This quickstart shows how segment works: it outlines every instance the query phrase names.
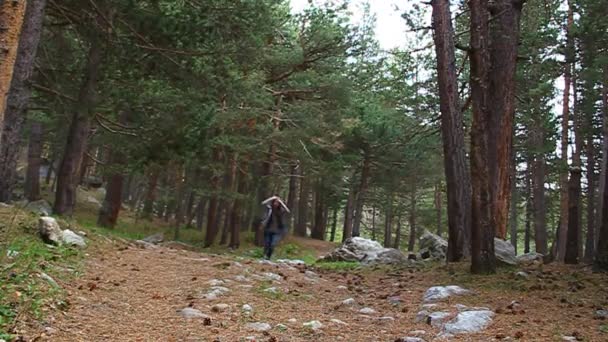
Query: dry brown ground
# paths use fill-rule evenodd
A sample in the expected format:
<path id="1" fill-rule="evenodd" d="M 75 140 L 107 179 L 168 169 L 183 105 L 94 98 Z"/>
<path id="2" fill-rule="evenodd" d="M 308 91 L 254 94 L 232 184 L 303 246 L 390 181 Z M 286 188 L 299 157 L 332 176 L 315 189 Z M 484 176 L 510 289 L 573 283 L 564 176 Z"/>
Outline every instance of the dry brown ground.
<path id="1" fill-rule="evenodd" d="M 512 269 L 491 277 L 475 277 L 468 275 L 463 264 L 452 269 L 442 266 L 421 269 L 334 271 L 261 264 L 254 260 L 245 260 L 166 248 L 143 249 L 123 244 L 107 244 L 89 251 L 85 275 L 66 285 L 70 306 L 66 312 L 53 311 L 44 323 L 52 329 L 45 332 L 40 323 L 23 326 L 28 336 L 41 340 L 62 341 L 240 341 L 255 335 L 258 341 L 393 341 L 413 330 L 426 330 L 425 341 L 432 341 L 440 331 L 423 323 L 413 323 L 424 293 L 429 286 L 455 284 L 477 291 L 477 296 L 455 298 L 442 305 L 449 306 L 459 303 L 474 306 L 486 306 L 498 312 L 491 326 L 484 333 L 457 337 L 462 341 L 484 341 L 506 339 L 525 341 L 560 341 L 562 335 L 575 335 L 585 341 L 608 341 L 608 334 L 600 331 L 606 322 L 593 319 L 595 309 L 608 304 L 606 276 L 592 274 L 586 270 L 561 267 L 529 266 L 530 280 L 515 280 Z M 230 280 L 225 286 L 232 291 L 216 300 L 203 299 L 212 279 Z M 177 311 L 189 305 L 211 316 L 211 321 L 181 318 Z M 247 331 L 247 322 L 267 322 L 274 328 L 268 334 Z M 316 319 L 324 325 L 317 333 L 305 328 L 302 323 Z M 524 311 L 514 313 L 504 308 L 514 300 L 520 301 Z M 259 279 L 267 271 L 283 277 L 278 283 Z M 219 302 L 230 306 L 226 312 L 213 313 L 211 307 Z M 371 307 L 377 311 L 377 315 L 365 316 L 358 313 L 361 307 Z M 255 310 L 250 318 L 241 312 L 242 304 L 250 304 Z M 354 307 L 340 307 L 340 303 L 351 296 L 358 302 Z M 275 286 L 281 293 L 275 296 L 262 291 L 269 286 Z M 394 306 L 386 299 L 391 296 L 399 296 L 401 304 Z M 311 269 L 319 275 L 315 283 L 305 272 Z M 251 278 L 247 283 L 234 280 L 239 274 Z M 380 316 L 393 316 L 394 322 L 380 322 Z M 339 319 L 348 325 L 332 324 L 331 319 Z M 285 323 L 287 329 L 282 331 L 273 327 Z M 296 319 L 297 323 L 289 323 L 289 319 Z"/>

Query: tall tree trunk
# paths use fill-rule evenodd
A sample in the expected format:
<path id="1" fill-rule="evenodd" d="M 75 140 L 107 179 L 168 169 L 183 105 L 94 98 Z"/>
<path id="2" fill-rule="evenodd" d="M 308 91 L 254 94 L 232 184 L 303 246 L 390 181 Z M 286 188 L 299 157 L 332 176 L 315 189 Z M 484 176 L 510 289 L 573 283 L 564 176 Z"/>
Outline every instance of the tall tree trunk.
<path id="1" fill-rule="evenodd" d="M 360 235 L 360 229 L 361 223 L 363 216 L 363 208 L 367 191 L 369 180 L 371 173 L 371 155 L 368 149 L 365 149 L 363 158 L 363 162 L 360 183 L 357 192 L 356 198 L 355 213 L 353 225 L 353 231 L 352 235 L 356 237 Z"/>
<path id="2" fill-rule="evenodd" d="M 228 165 L 227 176 L 225 180 L 224 187 L 224 191 L 228 192 L 227 196 L 225 195 L 221 203 L 221 207 L 225 208 L 225 216 L 223 224 L 222 234 L 220 240 L 220 245 L 225 245 L 228 241 L 228 236 L 231 231 L 231 221 L 234 202 L 232 199 L 233 196 L 236 191 L 236 181 L 238 166 L 238 155 L 235 153 L 233 153 Z"/>
<path id="3" fill-rule="evenodd" d="M 298 187 L 298 182 L 300 166 L 297 162 L 292 165 L 291 170 L 289 181 L 289 191 L 287 201 L 287 206 L 291 209 L 291 214 L 289 218 L 289 228 L 292 229 L 295 225 L 296 220 L 297 216 L 297 208 L 298 210 L 297 202 L 299 190 Z"/>
<path id="4" fill-rule="evenodd" d="M 568 135 L 569 129 L 570 93 L 570 89 L 572 81 L 572 66 L 574 62 L 574 40 L 572 31 L 573 27 L 573 5 L 571 0 L 567 2 L 569 6 L 566 33 L 566 42 L 564 72 L 564 87 L 562 112 L 561 135 L 561 152 L 560 185 L 560 224 L 558 232 L 556 258 L 559 261 L 563 262 L 565 257 L 566 251 L 567 235 L 569 223 L 568 213 L 569 211 L 569 202 L 568 195 L 569 191 L 568 170 L 568 148 L 569 140 Z"/>
<path id="5" fill-rule="evenodd" d="M 335 207 L 333 210 L 332 219 L 332 223 L 330 235 L 330 242 L 334 242 L 335 240 L 336 231 L 337 227 L 338 211 L 338 207 Z"/>
<path id="6" fill-rule="evenodd" d="M 144 201 L 144 205 L 142 211 L 142 217 L 148 219 L 152 219 L 153 214 L 154 210 L 154 205 L 156 200 L 157 188 L 160 175 L 160 169 L 156 166 L 152 166 L 148 172 L 148 182 L 145 196 Z"/>
<path id="7" fill-rule="evenodd" d="M 174 238 L 175 242 L 180 239 L 180 233 L 182 223 L 183 225 L 184 210 L 183 212 L 184 204 L 183 205 L 188 179 L 185 179 L 184 165 L 180 163 L 177 167 L 175 191 L 175 215 Z"/>
<path id="8" fill-rule="evenodd" d="M 72 215 L 76 199 L 76 188 L 78 183 L 79 169 L 87 144 L 88 136 L 90 128 L 90 122 L 93 110 L 96 90 L 97 86 L 104 47 L 99 39 L 91 39 L 86 65 L 84 73 L 84 77 L 72 118 L 62 159 L 57 176 L 57 186 L 53 211 L 59 215 Z"/>
<path id="9" fill-rule="evenodd" d="M 519 40 L 519 30 L 522 7 L 525 0 L 496 0 L 488 3 L 489 8 L 492 19 L 490 23 L 490 66 L 488 72 L 489 87 L 484 90 L 488 93 L 487 104 L 492 104 L 487 108 L 489 117 L 487 135 L 489 170 L 490 183 L 492 200 L 492 214 L 494 222 L 496 237 L 506 240 L 507 236 L 507 226 L 511 186 L 511 170 L 513 139 L 513 126 L 515 111 L 515 81 Z"/>
<path id="10" fill-rule="evenodd" d="M 325 208 L 323 192 L 323 186 L 321 180 L 319 180 L 317 188 L 315 192 L 315 204 L 314 227 L 311 233 L 311 238 L 319 240 L 324 240 L 325 236 L 325 224 L 326 220 L 325 213 Z"/>
<path id="11" fill-rule="evenodd" d="M 512 153 L 511 174 L 512 181 L 511 184 L 512 190 L 511 188 L 510 221 L 510 240 L 517 255 L 518 235 L 518 209 L 519 193 L 517 187 L 517 167 L 515 150 L 513 148 Z"/>
<path id="12" fill-rule="evenodd" d="M 3 125 L 4 112 L 7 100 L 6 96 L 9 90 L 13 76 L 13 71 L 18 53 L 18 47 L 20 43 L 21 30 L 24 25 L 24 19 L 26 11 L 26 1 L 2 1 L 0 4 L 0 25 L 3 29 L 0 32 L 0 67 L 0 129 Z"/>
<path id="13" fill-rule="evenodd" d="M 25 196 L 28 201 L 35 201 L 41 199 L 40 184 L 40 169 L 42 161 L 43 141 L 43 126 L 41 122 L 35 120 L 31 121 L 29 138 L 27 171 L 25 185 Z"/>
<path id="14" fill-rule="evenodd" d="M 347 239 L 352 237 L 352 229 L 353 227 L 352 222 L 353 220 L 355 196 L 354 185 L 351 185 L 347 199 L 344 212 L 344 221 L 343 230 L 342 243 Z"/>
<path id="15" fill-rule="evenodd" d="M 533 160 L 532 156 L 528 156 L 526 163 L 527 165 L 526 176 L 526 197 L 525 220 L 524 245 L 524 253 L 530 253 L 531 228 L 531 224 L 533 212 L 533 194 L 532 179 L 533 175 L 532 170 Z"/>
<path id="16" fill-rule="evenodd" d="M 586 127 L 588 136 L 586 149 L 587 165 L 586 175 L 587 177 L 587 231 L 585 243 L 584 260 L 586 262 L 592 262 L 595 248 L 595 194 L 595 156 L 594 145 L 593 120 L 592 115 L 586 115 Z"/>
<path id="17" fill-rule="evenodd" d="M 372 240 L 376 241 L 376 208 L 375 203 L 372 208 Z"/>
<path id="18" fill-rule="evenodd" d="M 186 227 L 191 228 L 195 213 L 194 208 L 193 208 L 195 200 L 196 194 L 194 191 L 190 191 L 186 202 L 185 214 L 186 220 Z"/>
<path id="19" fill-rule="evenodd" d="M 541 152 L 536 154 L 532 167 L 533 181 L 533 205 L 534 227 L 536 252 L 545 255 L 547 254 L 547 241 L 546 218 L 545 183 L 545 159 Z M 537 126 L 533 135 L 537 135 L 541 134 Z M 542 143 L 542 139 L 539 140 L 538 137 L 534 139 L 536 143 Z M 540 147 L 535 144 L 536 148 Z"/>
<path id="20" fill-rule="evenodd" d="M 603 119 L 604 131 L 603 148 L 602 171 L 603 169 L 602 177 L 603 177 L 600 188 L 600 202 L 602 203 L 599 229 L 597 242 L 595 250 L 594 262 L 593 266 L 595 270 L 607 272 L 608 270 L 608 187 L 608 171 L 608 156 L 606 153 L 608 150 L 608 139 L 605 138 L 608 136 L 608 66 L 604 65 L 603 69 L 604 73 L 603 86 Z"/>
<path id="21" fill-rule="evenodd" d="M 598 232 L 595 236 L 595 245 L 597 249 L 599 235 L 599 228 L 603 223 L 603 207 L 604 203 L 603 201 L 604 197 L 603 192 L 606 184 L 605 180 L 607 171 L 608 159 L 608 65 L 603 65 L 603 72 L 602 99 L 603 104 L 602 109 L 603 109 L 602 126 L 602 152 L 601 167 L 599 185 L 599 191 L 597 207 L 597 214 Z"/>
<path id="22" fill-rule="evenodd" d="M 247 189 L 247 176 L 246 172 L 248 160 L 244 160 L 246 161 L 241 161 L 241 165 L 238 169 L 238 173 L 234 176 L 239 178 L 237 183 L 236 179 L 234 182 L 238 184 L 236 189 L 237 195 L 235 197 L 233 206 L 232 211 L 232 215 L 230 219 L 231 229 L 229 247 L 233 249 L 238 249 L 240 245 L 240 226 L 242 219 L 242 214 L 244 201 L 244 197 L 246 193 Z"/>
<path id="23" fill-rule="evenodd" d="M 573 167 L 570 172 L 569 197 L 569 217 L 566 250 L 564 261 L 567 264 L 574 264 L 578 263 L 579 255 L 580 224 L 580 212 L 579 201 L 576 200 L 580 195 L 581 170 Z"/>
<path id="24" fill-rule="evenodd" d="M 414 185 L 411 195 L 410 204 L 409 218 L 410 232 L 408 247 L 408 251 L 414 251 L 415 244 L 417 237 L 417 215 L 416 210 L 417 212 L 416 204 L 417 206 L 416 193 L 416 186 Z"/>
<path id="25" fill-rule="evenodd" d="M 401 216 L 398 216 L 397 219 L 397 226 L 396 230 L 395 239 L 393 246 L 394 249 L 400 249 L 401 240 L 402 230 Z M 409 243 L 411 244 L 411 236 L 410 239 Z M 409 249 L 409 244 L 408 246 L 408 251 Z"/>
<path id="26" fill-rule="evenodd" d="M 391 193 L 387 201 L 387 208 L 385 216 L 384 240 L 384 247 L 388 248 L 389 247 L 391 246 L 392 230 L 393 218 L 393 197 L 395 196 Z"/>
<path id="27" fill-rule="evenodd" d="M 450 0 L 432 0 L 435 50 L 437 58 L 438 83 L 440 100 L 442 138 L 443 144 L 445 174 L 447 186 L 448 214 L 448 253 L 447 260 L 451 262 L 461 261 L 465 254 L 465 244 L 471 224 L 471 180 L 467 168 L 464 135 L 463 117 L 458 92 L 454 37 L 454 31 L 451 19 Z"/>
<path id="28" fill-rule="evenodd" d="M 495 221 L 492 211 L 492 184 L 490 176 L 488 153 L 489 142 L 488 135 L 490 129 L 488 120 L 489 114 L 488 109 L 490 105 L 488 101 L 488 74 L 490 69 L 488 47 L 489 38 L 488 19 L 488 0 L 469 0 L 471 21 L 470 31 L 470 73 L 471 93 L 473 112 L 473 120 L 471 134 L 471 169 L 472 203 L 471 240 L 472 263 L 471 268 L 472 273 L 479 274 L 495 273 L 496 265 L 494 250 Z"/>
<path id="29" fill-rule="evenodd" d="M 22 128 L 27 116 L 27 107 L 31 94 L 30 81 L 34 67 L 34 62 L 41 35 L 46 0 L 28 0 L 23 21 L 12 78 L 6 100 L 6 107 L 0 107 L 0 111 L 4 108 L 4 121 L 0 120 L 0 202 L 10 202 L 16 179 L 16 166 L 19 152 Z M 22 5 L 16 4 L 12 6 L 18 7 Z"/>
<path id="30" fill-rule="evenodd" d="M 204 214 L 206 207 L 206 200 L 204 197 L 200 197 L 196 210 L 196 227 L 198 231 L 202 232 L 204 227 Z"/>
<path id="31" fill-rule="evenodd" d="M 310 193 L 309 184 L 310 181 L 309 176 L 302 173 L 302 176 L 300 184 L 300 191 L 298 203 L 299 207 L 298 212 L 298 220 L 297 225 L 295 231 L 295 236 L 305 237 L 307 236 L 308 216 L 309 197 Z"/>
<path id="32" fill-rule="evenodd" d="M 97 224 L 102 227 L 110 228 L 114 228 L 117 222 L 121 207 L 123 198 L 123 193 L 124 173 L 121 167 L 127 162 L 127 158 L 121 150 L 115 146 L 110 151 L 110 155 L 108 159 L 108 164 L 113 169 L 106 187 L 106 194 L 98 215 Z M 129 119 L 129 111 L 124 110 L 120 113 L 119 120 L 119 124 L 127 124 Z"/>
<path id="33" fill-rule="evenodd" d="M 215 241 L 217 234 L 219 230 L 218 221 L 218 194 L 219 190 L 220 180 L 219 176 L 214 175 L 211 180 L 211 196 L 209 200 L 208 209 L 205 240 L 204 246 L 209 247 L 213 245 Z M 221 158 L 220 152 L 218 148 L 216 147 L 213 152 L 213 156 L 212 158 L 215 163 L 219 163 Z"/>
<path id="34" fill-rule="evenodd" d="M 441 236 L 443 232 L 442 221 L 442 199 L 441 186 L 441 182 L 439 182 L 435 184 L 434 200 L 434 204 L 436 212 L 436 222 L 437 226 L 436 235 Z"/>

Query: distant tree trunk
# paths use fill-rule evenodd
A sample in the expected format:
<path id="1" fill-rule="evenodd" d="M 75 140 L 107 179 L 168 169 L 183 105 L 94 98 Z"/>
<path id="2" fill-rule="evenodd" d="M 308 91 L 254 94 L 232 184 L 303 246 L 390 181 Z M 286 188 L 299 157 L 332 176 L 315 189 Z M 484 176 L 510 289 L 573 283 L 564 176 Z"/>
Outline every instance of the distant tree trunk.
<path id="1" fill-rule="evenodd" d="M 234 152 L 228 164 L 227 176 L 225 180 L 224 187 L 224 191 L 228 192 L 228 196 L 223 199 L 221 206 L 225 208 L 225 218 L 223 224 L 222 234 L 220 240 L 220 245 L 225 245 L 228 241 L 228 236 L 231 231 L 231 221 L 234 202 L 232 198 L 237 189 L 237 185 L 236 183 L 237 179 L 238 161 L 238 155 Z"/>
<path id="2" fill-rule="evenodd" d="M 49 166 L 47 170 L 47 172 L 45 176 L 45 183 L 47 186 L 50 185 L 52 176 L 54 173 L 54 171 L 55 167 L 54 167 L 56 159 L 55 161 L 54 157 L 50 159 Z"/>
<path id="3" fill-rule="evenodd" d="M 16 166 L 19 152 L 22 128 L 27 116 L 27 107 L 31 94 L 30 81 L 33 72 L 35 59 L 42 29 L 46 0 L 31 0 L 27 3 L 16 56 L 10 87 L 6 99 L 6 107 L 0 107 L 0 111 L 4 111 L 4 121 L 0 120 L 0 202 L 11 202 L 12 194 L 16 180 Z M 12 4 L 16 11 L 21 4 Z M 0 61 L 9 62 L 4 58 L 0 57 Z M 4 50 L 8 55 L 12 50 Z M 11 30 L 10 26 L 2 29 Z M 2 20 L 1 25 L 8 24 Z M 1 10 L 6 10 L 4 5 Z M 0 15 L 5 14 L 0 11 Z M 6 45 L 2 47 L 8 49 Z M 0 70 L 5 68 L 1 66 Z"/>
<path id="4" fill-rule="evenodd" d="M 363 216 L 363 208 L 367 191 L 369 180 L 371 173 L 371 154 L 367 148 L 364 152 L 362 169 L 360 183 L 358 188 L 356 197 L 355 202 L 355 213 L 353 225 L 353 230 L 352 235 L 356 237 L 360 235 L 360 229 L 361 223 Z"/>
<path id="5" fill-rule="evenodd" d="M 452 262 L 457 262 L 462 260 L 465 254 L 465 242 L 470 231 L 471 215 L 470 207 L 471 195 L 471 180 L 467 168 L 464 135 L 463 117 L 458 92 L 455 52 L 454 35 L 449 0 L 431 0 L 433 11 L 432 15 L 433 21 L 435 49 L 437 60 L 437 69 L 441 116 L 441 123 L 448 206 L 448 252 L 447 261 Z"/>
<path id="6" fill-rule="evenodd" d="M 309 177 L 302 172 L 301 174 L 302 176 L 300 183 L 300 188 L 298 204 L 297 217 L 297 223 L 294 232 L 296 236 L 306 237 L 307 233 L 308 214 L 309 194 Z"/>
<path id="7" fill-rule="evenodd" d="M 525 1 L 517 0 L 496 0 L 488 4 L 489 13 L 493 17 L 490 22 L 489 47 L 490 62 L 488 72 L 489 87 L 484 89 L 487 93 L 487 103 L 491 105 L 487 108 L 489 116 L 488 128 L 485 132 L 487 136 L 490 185 L 492 200 L 492 216 L 494 223 L 496 237 L 506 240 L 511 186 L 511 170 L 513 139 L 513 126 L 515 111 L 515 81 L 519 40 L 519 30 L 522 7 Z"/>
<path id="8" fill-rule="evenodd" d="M 79 169 L 87 144 L 91 118 L 94 105 L 95 95 L 97 86 L 104 47 L 102 43 L 99 39 L 91 39 L 83 80 L 74 110 L 61 163 L 57 175 L 57 186 L 53 211 L 59 215 L 72 215 L 76 199 L 76 188 L 78 183 Z"/>
<path id="9" fill-rule="evenodd" d="M 194 206 L 195 199 L 196 195 L 194 191 L 190 191 L 186 202 L 186 207 L 185 211 L 186 219 L 186 227 L 191 228 L 195 213 L 193 206 Z"/>
<path id="10" fill-rule="evenodd" d="M 351 185 L 347 199 L 344 212 L 344 221 L 342 241 L 343 243 L 347 239 L 352 237 L 352 229 L 353 227 L 352 222 L 353 220 L 355 196 L 354 185 Z"/>
<path id="11" fill-rule="evenodd" d="M 526 177 L 526 201 L 525 218 L 524 247 L 524 253 L 530 253 L 531 228 L 531 222 L 533 211 L 533 202 L 532 197 L 533 193 L 532 186 L 532 157 L 528 157 L 526 164 L 527 164 Z"/>
<path id="12" fill-rule="evenodd" d="M 580 197 L 580 192 L 581 170 L 573 167 L 570 172 L 569 197 L 569 216 L 566 252 L 564 262 L 567 264 L 574 264 L 578 263 L 579 253 L 580 225 L 580 207 L 577 198 Z"/>
<path id="13" fill-rule="evenodd" d="M 376 241 L 376 207 L 377 206 L 373 205 L 372 210 L 372 240 Z"/>
<path id="14" fill-rule="evenodd" d="M 384 240 L 384 247 L 388 247 L 387 248 L 391 246 L 392 231 L 393 217 L 393 197 L 394 197 L 393 193 L 391 193 L 387 201 L 387 208 L 385 216 Z"/>
<path id="15" fill-rule="evenodd" d="M 545 189 L 545 176 L 546 172 L 545 167 L 546 163 L 543 150 L 544 138 L 542 123 L 538 122 L 541 118 L 535 118 L 530 134 L 531 146 L 535 150 L 532 168 L 533 198 L 533 205 L 534 227 L 536 252 L 547 256 L 547 239 L 546 218 L 547 214 L 546 210 Z"/>
<path id="16" fill-rule="evenodd" d="M 518 209 L 519 193 L 517 187 L 517 176 L 516 163 L 514 159 L 511 165 L 512 188 L 511 195 L 511 199 L 510 212 L 511 210 L 510 219 L 510 240 L 517 255 L 518 237 Z M 515 157 L 515 153 L 511 153 L 513 154 L 513 160 Z"/>
<path id="17" fill-rule="evenodd" d="M 586 149 L 587 165 L 586 175 L 587 177 L 587 231 L 585 243 L 584 261 L 588 263 L 592 262 L 595 251 L 595 216 L 596 218 L 595 209 L 596 208 L 595 201 L 595 157 L 594 144 L 593 123 L 593 119 L 591 115 L 587 115 L 586 122 L 586 126 L 588 136 Z"/>
<path id="18" fill-rule="evenodd" d="M 600 227 L 603 223 L 603 213 L 604 197 L 603 193 L 606 183 L 606 177 L 608 161 L 608 65 L 604 65 L 603 70 L 602 100 L 603 104 L 602 131 L 602 151 L 601 168 L 599 186 L 599 191 L 597 209 L 597 222 Z M 597 250 L 597 248 L 599 237 L 599 228 L 598 232 L 595 236 L 595 245 Z"/>
<path id="19" fill-rule="evenodd" d="M 315 206 L 314 227 L 311 233 L 311 238 L 319 240 L 324 240 L 325 236 L 326 220 L 325 212 L 326 210 L 324 201 L 323 190 L 323 186 L 320 179 L 318 182 L 317 190 L 315 192 Z"/>
<path id="20" fill-rule="evenodd" d="M 416 186 L 414 185 L 411 195 L 410 204 L 409 218 L 410 232 L 408 247 L 408 251 L 414 251 L 415 244 L 417 237 L 417 223 L 416 216 L 417 218 L 416 210 L 417 212 L 416 204 L 417 206 L 416 197 Z"/>
<path id="21" fill-rule="evenodd" d="M 240 226 L 242 219 L 242 214 L 244 201 L 244 197 L 246 193 L 247 189 L 247 176 L 246 172 L 248 160 L 244 160 L 246 161 L 241 161 L 241 165 L 235 177 L 238 177 L 238 182 L 234 181 L 238 184 L 236 189 L 237 195 L 234 200 L 232 215 L 230 220 L 231 228 L 229 247 L 233 249 L 238 249 L 240 245 Z"/>
<path id="22" fill-rule="evenodd" d="M 298 182 L 300 167 L 299 163 L 294 163 L 291 168 L 291 172 L 289 180 L 289 190 L 287 202 L 287 206 L 290 208 L 291 212 L 289 219 L 289 229 L 295 229 L 295 225 L 297 216 L 298 216 L 297 211 L 298 208 L 297 203 L 298 195 L 299 191 L 298 186 Z"/>
<path id="23" fill-rule="evenodd" d="M 397 219 L 397 226 L 396 230 L 395 239 L 394 243 L 393 248 L 398 249 L 400 249 L 401 239 L 402 231 L 401 216 L 398 216 Z M 409 243 L 411 244 L 411 236 L 410 239 Z M 409 249 L 409 244 L 408 246 L 408 251 Z"/>
<path id="24" fill-rule="evenodd" d="M 561 140 L 560 192 L 560 224 L 558 232 L 556 258 L 558 261 L 563 262 L 566 254 L 566 247 L 569 222 L 568 214 L 569 210 L 569 202 L 568 195 L 569 191 L 568 168 L 568 148 L 569 140 L 568 136 L 569 128 L 569 109 L 570 92 L 572 73 L 572 67 L 574 60 L 574 42 L 572 30 L 573 28 L 573 5 L 571 1 L 567 1 L 569 6 L 566 33 L 566 41 L 564 72 L 564 86 L 561 131 L 562 129 Z"/>
<path id="25" fill-rule="evenodd" d="M 20 43 L 20 37 L 26 11 L 26 1 L 0 1 L 0 24 L 3 28 L 0 32 L 0 39 L 2 51 L 0 53 L 0 129 L 3 125 L 3 117 L 7 99 L 6 98 L 13 75 L 13 70 L 18 53 L 18 47 Z"/>
<path id="26" fill-rule="evenodd" d="M 43 141 L 43 126 L 41 122 L 35 120 L 31 122 L 30 129 L 28 151 L 28 160 L 25 187 L 25 196 L 28 201 L 35 201 L 41 199 L 40 186 L 40 169 L 42 161 Z M 53 166 L 49 166 L 50 169 Z"/>
<path id="27" fill-rule="evenodd" d="M 602 202 L 600 221 L 600 227 L 598 232 L 598 236 L 593 266 L 595 270 L 607 272 L 608 270 L 608 188 L 608 171 L 608 156 L 606 153 L 608 150 L 608 139 L 605 138 L 608 134 L 608 129 L 607 125 L 608 121 L 608 66 L 604 65 L 603 94 L 603 118 L 604 132 L 603 149 L 602 170 L 603 170 L 600 191 L 601 204 Z"/>
<path id="28" fill-rule="evenodd" d="M 142 211 L 142 217 L 147 219 L 151 219 L 153 215 L 154 209 L 154 204 L 156 200 L 157 188 L 160 175 L 160 169 L 156 166 L 152 166 L 148 173 L 148 183 Z"/>
<path id="29" fill-rule="evenodd" d="M 178 165 L 177 169 L 175 190 L 176 194 L 175 195 L 175 217 L 174 238 L 175 242 L 179 240 L 180 236 L 181 225 L 183 224 L 184 210 L 183 211 L 184 206 L 183 202 L 185 196 L 188 179 L 185 179 L 184 165 Z"/>
<path id="30" fill-rule="evenodd" d="M 332 219 L 332 223 L 330 237 L 330 242 L 335 242 L 335 238 L 337 226 L 338 212 L 338 207 L 335 207 L 333 210 Z"/>
<path id="31" fill-rule="evenodd" d="M 434 200 L 434 204 L 436 212 L 436 218 L 437 226 L 436 235 L 441 236 L 443 232 L 441 231 L 443 230 L 442 223 L 442 199 L 441 186 L 441 182 L 439 182 L 435 184 Z"/>
<path id="32" fill-rule="evenodd" d="M 206 199 L 203 197 L 201 197 L 198 202 L 196 210 L 196 229 L 202 232 L 204 227 L 204 221 L 203 223 L 204 218 L 204 214 L 206 207 Z"/>
<path id="33" fill-rule="evenodd" d="M 471 21 L 470 31 L 470 77 L 473 118 L 471 134 L 471 152 L 472 216 L 471 231 L 472 273 L 479 274 L 495 273 L 496 265 L 494 249 L 495 220 L 492 211 L 492 182 L 490 175 L 488 155 L 489 149 L 488 133 L 491 128 L 488 120 L 489 114 L 488 110 L 490 106 L 488 100 L 488 74 L 490 70 L 488 47 L 489 40 L 488 19 L 488 3 L 484 0 L 469 0 Z"/>
<path id="34" fill-rule="evenodd" d="M 208 206 L 208 210 L 207 219 L 205 241 L 204 246 L 209 247 L 213 245 L 215 241 L 219 229 L 218 222 L 218 195 L 220 182 L 220 178 L 216 175 L 214 175 L 211 180 L 211 195 Z M 212 158 L 214 162 L 219 162 L 221 157 L 219 149 L 215 147 Z"/>

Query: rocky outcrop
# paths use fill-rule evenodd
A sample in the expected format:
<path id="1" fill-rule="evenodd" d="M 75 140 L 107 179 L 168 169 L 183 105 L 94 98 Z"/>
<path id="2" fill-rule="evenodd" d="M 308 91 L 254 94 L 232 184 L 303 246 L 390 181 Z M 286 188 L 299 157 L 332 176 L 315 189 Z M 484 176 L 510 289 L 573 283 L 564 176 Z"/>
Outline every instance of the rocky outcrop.
<path id="1" fill-rule="evenodd" d="M 517 265 L 517 261 L 515 249 L 511 243 L 507 241 L 499 239 L 500 238 L 495 238 L 494 241 L 495 255 L 498 262 L 503 264 L 510 265 Z"/>
<path id="2" fill-rule="evenodd" d="M 322 261 L 335 262 L 339 261 L 352 262 L 360 262 L 368 264 L 401 264 L 406 263 L 409 261 L 406 255 L 397 249 L 389 248 L 385 248 L 379 243 L 372 240 L 359 237 L 354 237 L 346 240 L 342 246 L 336 249 L 326 256 L 321 259 Z"/>
<path id="3" fill-rule="evenodd" d="M 419 254 L 422 260 L 423 259 L 445 260 L 447 253 L 448 246 L 448 242 L 444 239 L 439 236 L 428 231 L 425 231 L 423 235 L 420 237 L 419 242 L 420 249 Z"/>

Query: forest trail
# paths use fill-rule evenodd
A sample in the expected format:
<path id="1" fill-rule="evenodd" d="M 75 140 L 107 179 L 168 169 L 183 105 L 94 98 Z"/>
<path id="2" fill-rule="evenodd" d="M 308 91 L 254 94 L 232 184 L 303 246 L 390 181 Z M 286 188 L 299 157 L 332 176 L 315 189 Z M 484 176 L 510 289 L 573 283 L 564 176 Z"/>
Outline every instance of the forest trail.
<path id="1" fill-rule="evenodd" d="M 415 318 L 420 309 L 424 292 L 431 286 L 451 282 L 445 271 L 407 269 L 399 270 L 358 270 L 342 271 L 315 269 L 305 266 L 205 254 L 163 247 L 143 248 L 123 243 L 90 249 L 83 276 L 63 285 L 68 292 L 69 309 L 65 312 L 54 311 L 46 320 L 49 327 L 37 333 L 40 340 L 63 341 L 371 341 L 395 341 L 401 337 L 418 335 L 425 341 L 437 340 L 440 330 L 424 323 L 415 323 Z M 488 282 L 471 282 L 465 285 L 479 295 L 454 299 L 440 305 L 486 306 L 498 312 L 493 323 L 482 334 L 460 335 L 455 340 L 472 341 L 498 340 L 515 336 L 524 341 L 548 341 L 561 340 L 561 335 L 574 332 L 588 341 L 600 341 L 602 337 L 598 329 L 599 322 L 593 320 L 598 295 L 606 301 L 606 284 L 571 296 L 558 283 L 545 279 L 546 284 L 555 283 L 557 293 L 547 285 L 542 292 L 514 292 L 507 286 L 489 286 Z M 189 306 L 210 318 L 183 318 L 179 311 Z M 513 300 L 520 301 L 525 310 L 516 314 L 500 311 Z M 268 323 L 272 328 L 267 331 L 253 331 L 249 323 Z M 320 321 L 322 328 L 315 330 L 302 325 L 311 321 Z M 360 310 L 366 306 L 376 311 L 371 314 L 361 314 Z M 351 297 L 355 303 L 348 306 L 341 303 Z M 586 286 L 600 278 L 581 280 Z M 253 309 L 249 315 L 242 305 L 248 305 Z M 509 281 L 493 277 L 491 282 Z M 537 284 L 530 280 L 526 286 Z"/>

